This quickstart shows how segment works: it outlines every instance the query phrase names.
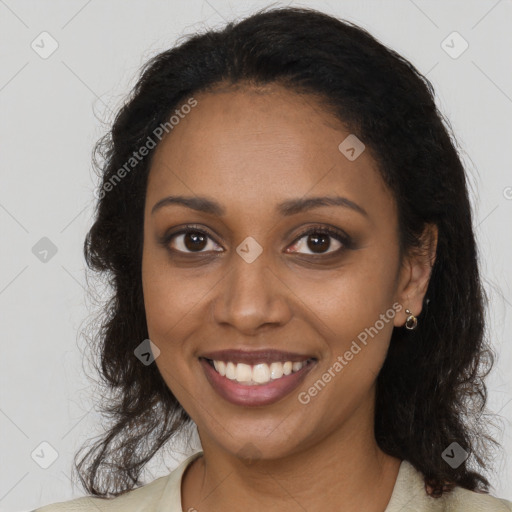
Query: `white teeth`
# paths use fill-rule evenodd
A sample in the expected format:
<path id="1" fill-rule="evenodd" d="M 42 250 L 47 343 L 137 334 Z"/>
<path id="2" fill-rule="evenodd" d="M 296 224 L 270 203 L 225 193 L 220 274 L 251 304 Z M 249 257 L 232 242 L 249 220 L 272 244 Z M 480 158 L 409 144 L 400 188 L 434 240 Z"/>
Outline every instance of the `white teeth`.
<path id="1" fill-rule="evenodd" d="M 302 365 L 302 363 L 300 362 L 293 362 L 292 367 L 292 371 L 295 372 L 301 369 Z"/>
<path id="2" fill-rule="evenodd" d="M 252 378 L 252 371 L 251 366 L 246 364 L 238 363 L 236 367 L 236 373 L 235 371 L 236 380 L 239 382 L 250 382 Z"/>
<path id="3" fill-rule="evenodd" d="M 228 362 L 226 366 L 226 374 L 225 376 L 229 379 L 234 380 L 236 377 L 236 369 L 235 365 L 231 362 Z"/>
<path id="4" fill-rule="evenodd" d="M 240 383 L 248 385 L 265 384 L 273 380 L 278 379 L 296 372 L 303 368 L 307 363 L 307 361 L 297 362 L 285 361 L 287 362 L 274 362 L 269 365 L 265 363 L 256 364 L 252 366 L 247 364 L 242 363 L 234 364 L 233 362 L 213 361 L 213 365 L 219 374 L 231 380 L 234 380 Z"/>
<path id="5" fill-rule="evenodd" d="M 214 361 L 214 364 L 215 368 L 220 375 L 225 376 L 226 374 L 226 363 L 222 361 Z"/>
<path id="6" fill-rule="evenodd" d="M 252 370 L 252 380 L 257 383 L 265 383 L 270 381 L 270 369 L 268 365 L 264 363 L 262 363 L 254 366 Z M 238 377 L 238 371 L 237 374 L 237 380 L 239 380 Z M 236 367 L 240 366 L 240 364 Z"/>
<path id="7" fill-rule="evenodd" d="M 273 362 L 270 366 L 270 370 L 271 378 L 275 380 L 283 376 L 284 372 L 283 371 L 283 365 L 280 363 Z"/>

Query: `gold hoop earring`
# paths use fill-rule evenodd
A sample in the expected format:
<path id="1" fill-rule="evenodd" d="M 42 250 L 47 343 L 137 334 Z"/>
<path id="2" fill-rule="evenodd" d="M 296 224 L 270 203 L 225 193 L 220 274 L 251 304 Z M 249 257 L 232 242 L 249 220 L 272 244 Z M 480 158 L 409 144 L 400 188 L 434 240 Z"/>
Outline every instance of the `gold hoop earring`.
<path id="1" fill-rule="evenodd" d="M 409 309 L 406 309 L 405 312 L 409 315 L 406 320 L 405 325 L 406 329 L 412 330 L 416 328 L 417 326 L 417 317 L 413 315 Z"/>

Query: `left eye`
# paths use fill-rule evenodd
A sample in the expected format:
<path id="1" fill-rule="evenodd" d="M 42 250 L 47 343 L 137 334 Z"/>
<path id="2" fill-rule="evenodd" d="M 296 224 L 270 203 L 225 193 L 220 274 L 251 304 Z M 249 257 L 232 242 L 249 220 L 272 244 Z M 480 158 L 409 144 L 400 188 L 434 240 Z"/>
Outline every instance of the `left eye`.
<path id="1" fill-rule="evenodd" d="M 292 249 L 295 253 L 296 249 L 306 249 L 310 250 L 311 252 L 305 254 L 328 254 L 339 251 L 343 246 L 348 244 L 344 237 L 338 233 L 317 229 L 313 229 L 301 235 L 299 239 L 293 244 Z M 331 239 L 334 239 L 338 245 L 334 250 L 328 251 L 331 247 Z"/>

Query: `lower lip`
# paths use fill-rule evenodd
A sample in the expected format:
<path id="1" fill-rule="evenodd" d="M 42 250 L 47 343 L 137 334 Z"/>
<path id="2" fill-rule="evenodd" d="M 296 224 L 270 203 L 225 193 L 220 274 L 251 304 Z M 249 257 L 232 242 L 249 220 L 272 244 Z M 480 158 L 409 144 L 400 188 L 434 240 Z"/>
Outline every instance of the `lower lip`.
<path id="1" fill-rule="evenodd" d="M 254 406 L 269 405 L 278 401 L 290 393 L 301 384 L 316 362 L 317 361 L 313 360 L 296 372 L 265 384 L 250 385 L 243 385 L 237 382 L 219 374 L 206 360 L 201 358 L 200 361 L 207 379 L 216 392 L 222 397 L 229 402 L 236 405 L 247 406 Z"/>

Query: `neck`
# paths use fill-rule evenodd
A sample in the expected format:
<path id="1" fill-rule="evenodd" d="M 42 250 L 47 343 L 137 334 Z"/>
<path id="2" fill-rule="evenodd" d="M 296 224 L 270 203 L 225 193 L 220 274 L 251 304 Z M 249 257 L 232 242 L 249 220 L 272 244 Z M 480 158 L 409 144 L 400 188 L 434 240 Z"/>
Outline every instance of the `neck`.
<path id="1" fill-rule="evenodd" d="M 182 486 L 182 510 L 194 509 L 200 511 L 217 512 L 242 508 L 249 512 L 263 510 L 295 511 L 301 508 L 310 512 L 341 509 L 347 512 L 365 510 L 365 512 L 384 512 L 391 497 L 401 461 L 382 452 L 375 441 L 373 428 L 352 428 L 349 433 L 344 429 L 340 429 L 320 442 L 305 449 L 298 448 L 293 454 L 277 459 L 264 458 L 247 462 L 222 449 L 211 440 L 201 438 L 204 455 L 194 461 L 184 475 Z"/>

